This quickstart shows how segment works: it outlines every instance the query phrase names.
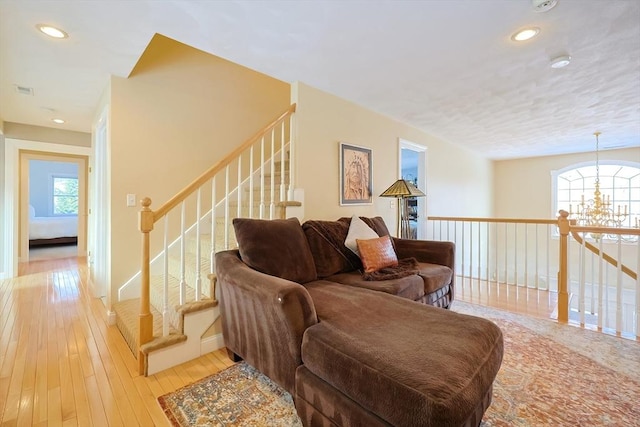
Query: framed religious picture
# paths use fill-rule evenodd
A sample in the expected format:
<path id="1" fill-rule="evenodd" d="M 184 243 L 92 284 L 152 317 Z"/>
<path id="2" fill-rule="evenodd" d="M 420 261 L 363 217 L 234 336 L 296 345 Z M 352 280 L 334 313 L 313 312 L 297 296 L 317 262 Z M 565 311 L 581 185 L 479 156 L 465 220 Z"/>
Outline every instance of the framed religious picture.
<path id="1" fill-rule="evenodd" d="M 340 142 L 340 205 L 361 205 L 372 204 L 372 153 L 371 149 L 352 145 Z"/>

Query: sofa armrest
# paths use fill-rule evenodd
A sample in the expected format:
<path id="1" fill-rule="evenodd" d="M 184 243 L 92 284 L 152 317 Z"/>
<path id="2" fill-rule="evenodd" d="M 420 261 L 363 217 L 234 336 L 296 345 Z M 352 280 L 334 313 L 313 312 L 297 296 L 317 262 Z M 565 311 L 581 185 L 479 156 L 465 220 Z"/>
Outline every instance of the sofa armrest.
<path id="1" fill-rule="evenodd" d="M 318 322 L 314 304 L 306 289 L 297 283 L 262 273 L 251 268 L 241 261 L 238 250 L 218 252 L 215 256 L 217 278 L 220 288 L 220 306 L 222 318 L 222 329 L 226 347 L 290 392 L 294 390 L 295 369 L 301 364 L 301 348 L 302 338 L 305 330 Z"/>
<path id="2" fill-rule="evenodd" d="M 455 272 L 454 264 L 455 260 L 455 245 L 453 242 L 443 241 L 419 240 L 402 239 L 393 237 L 393 241 L 396 251 L 398 259 L 414 257 L 418 260 L 416 261 L 442 265 L 449 267 Z"/>

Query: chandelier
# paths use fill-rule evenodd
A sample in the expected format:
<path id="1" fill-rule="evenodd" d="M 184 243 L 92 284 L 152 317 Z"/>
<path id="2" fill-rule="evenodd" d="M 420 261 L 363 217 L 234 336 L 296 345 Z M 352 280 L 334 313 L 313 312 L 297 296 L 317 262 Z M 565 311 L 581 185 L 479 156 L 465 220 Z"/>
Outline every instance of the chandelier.
<path id="1" fill-rule="evenodd" d="M 602 132 L 595 132 L 596 142 L 596 169 L 595 190 L 592 199 L 585 200 L 585 195 L 581 195 L 581 202 L 577 205 L 577 212 L 573 212 L 571 204 L 569 210 L 572 218 L 576 220 L 578 225 L 582 226 L 597 227 L 610 227 L 621 228 L 628 215 L 627 205 L 622 209 L 618 203 L 617 210 L 614 210 L 610 201 L 610 196 L 603 196 L 600 190 L 599 169 L 599 136 Z M 601 235 L 591 235 L 597 240 Z"/>

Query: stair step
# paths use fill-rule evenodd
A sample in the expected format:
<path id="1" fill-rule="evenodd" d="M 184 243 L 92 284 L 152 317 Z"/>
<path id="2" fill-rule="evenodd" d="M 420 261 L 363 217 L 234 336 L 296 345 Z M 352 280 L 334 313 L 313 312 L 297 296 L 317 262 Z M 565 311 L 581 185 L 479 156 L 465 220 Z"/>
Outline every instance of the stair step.
<path id="1" fill-rule="evenodd" d="M 113 309 L 116 314 L 116 324 L 132 352 L 137 359 L 138 356 L 137 352 L 138 342 L 138 324 L 140 309 L 140 298 L 135 298 L 116 302 L 113 305 Z M 153 342 L 153 349 L 163 348 L 176 343 L 186 340 L 186 336 L 179 332 L 174 328 L 170 326 L 168 337 L 162 337 L 163 325 L 162 315 L 152 306 L 150 310 L 153 316 L 153 330 L 154 340 L 144 345 L 148 349 Z"/>

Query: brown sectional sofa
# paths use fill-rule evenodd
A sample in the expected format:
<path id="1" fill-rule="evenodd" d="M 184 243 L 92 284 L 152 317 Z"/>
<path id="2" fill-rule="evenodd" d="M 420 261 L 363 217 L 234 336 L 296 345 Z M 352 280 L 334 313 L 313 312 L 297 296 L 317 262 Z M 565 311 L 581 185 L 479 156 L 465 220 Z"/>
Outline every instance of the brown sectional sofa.
<path id="1" fill-rule="evenodd" d="M 240 249 L 216 253 L 216 270 L 221 292 L 221 306 L 225 344 L 232 355 L 243 359 L 272 379 L 293 395 L 298 413 L 306 426 L 477 426 L 491 401 L 492 385 L 502 360 L 503 344 L 501 330 L 490 321 L 449 311 L 437 307 L 449 307 L 453 299 L 453 243 L 392 239 L 399 260 L 411 257 L 417 258 L 416 270 L 377 280 L 364 280 L 359 259 L 339 246 L 349 227 L 350 217 L 334 221 L 308 221 L 301 225 L 295 218 L 287 220 L 233 220 Z M 381 218 L 361 218 L 380 235 L 389 235 Z"/>

